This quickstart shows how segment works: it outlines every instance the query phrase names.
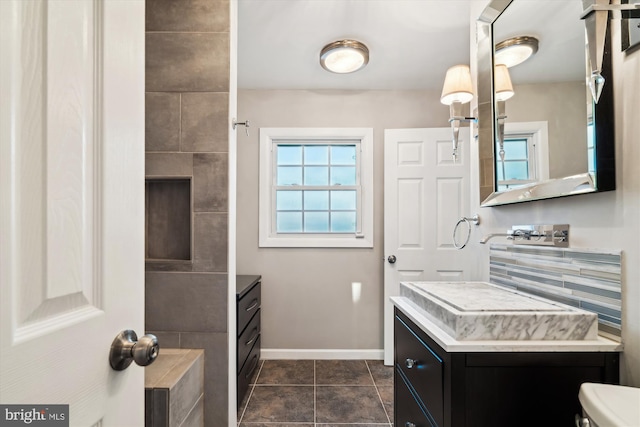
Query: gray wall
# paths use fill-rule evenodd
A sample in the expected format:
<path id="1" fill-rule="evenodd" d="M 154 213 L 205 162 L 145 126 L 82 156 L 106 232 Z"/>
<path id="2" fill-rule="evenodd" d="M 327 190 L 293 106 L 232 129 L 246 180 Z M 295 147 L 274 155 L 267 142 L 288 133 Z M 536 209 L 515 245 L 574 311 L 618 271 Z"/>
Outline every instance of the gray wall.
<path id="1" fill-rule="evenodd" d="M 157 212 L 147 203 L 147 221 L 166 231 L 164 235 L 147 234 L 147 248 L 187 241 L 186 259 L 146 259 L 146 330 L 159 336 L 160 347 L 201 348 L 205 350 L 205 426 L 228 426 L 228 395 L 227 278 L 228 171 L 229 45 L 229 2 L 214 0 L 148 0 L 146 8 L 146 179 L 188 179 L 191 184 L 187 214 Z M 162 228 L 162 218 L 181 220 L 179 228 L 168 223 Z M 187 231 L 188 236 L 174 236 L 178 229 Z M 164 206 L 172 210 L 171 200 Z"/>
<path id="2" fill-rule="evenodd" d="M 250 136 L 238 132 L 238 165 L 237 268 L 239 274 L 259 274 L 263 276 L 262 299 L 263 349 L 337 349 L 352 350 L 383 349 L 383 129 L 397 128 L 448 127 L 448 108 L 439 103 L 439 92 L 409 91 L 380 91 L 240 90 L 238 96 L 238 117 L 251 121 Z M 260 127 L 372 127 L 374 132 L 374 249 L 316 249 L 258 248 L 259 131 Z M 355 304 L 352 299 L 351 282 L 362 282 L 361 299 Z"/>
<path id="3" fill-rule="evenodd" d="M 507 122 L 547 121 L 548 126 L 549 148 L 549 177 L 554 178 L 587 172 L 586 138 L 587 128 L 586 88 L 584 82 L 566 82 L 562 83 L 536 84 L 524 84 L 514 85 L 515 95 L 506 102 L 506 108 Z"/>
<path id="4" fill-rule="evenodd" d="M 492 208 L 479 208 L 478 192 L 472 190 L 472 206 L 480 214 L 482 221 L 479 228 L 475 229 L 470 250 L 478 253 L 475 276 L 485 280 L 489 279 L 489 247 L 475 243 L 484 234 L 503 231 L 514 224 L 568 223 L 571 227 L 571 248 L 622 249 L 622 262 L 623 291 L 622 298 L 624 351 L 622 355 L 621 383 L 640 387 L 640 261 L 640 170 L 640 145 L 637 140 L 640 133 L 640 104 L 637 99 L 640 89 L 640 52 L 625 54 L 620 51 L 620 20 L 611 20 L 613 46 L 612 48 L 614 81 L 617 190 L 609 192 Z M 472 2 L 470 21 L 471 31 L 471 59 L 473 63 L 475 56 L 475 21 L 488 1 Z M 477 188 L 477 167 L 472 172 L 472 189 Z"/>

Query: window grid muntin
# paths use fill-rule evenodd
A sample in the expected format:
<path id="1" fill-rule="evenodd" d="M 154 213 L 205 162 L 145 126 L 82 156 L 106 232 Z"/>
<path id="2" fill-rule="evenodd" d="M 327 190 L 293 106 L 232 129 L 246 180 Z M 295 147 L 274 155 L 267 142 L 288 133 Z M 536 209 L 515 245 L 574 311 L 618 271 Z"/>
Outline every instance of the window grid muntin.
<path id="1" fill-rule="evenodd" d="M 528 175 L 527 179 L 505 179 L 505 177 L 501 180 L 496 179 L 498 186 L 498 191 L 502 191 L 511 188 L 516 188 L 516 187 L 537 181 L 536 156 L 534 138 L 534 134 L 529 132 L 524 133 L 510 133 L 504 135 L 504 141 L 521 140 L 526 141 L 526 148 L 527 158 L 521 158 L 505 159 L 504 163 L 526 162 Z M 496 177 L 498 177 L 502 162 L 497 154 L 499 150 L 499 146 L 496 142 Z"/>
<path id="2" fill-rule="evenodd" d="M 273 212 L 271 224 L 273 233 L 283 235 L 302 235 L 309 236 L 357 234 L 362 233 L 362 197 L 361 174 L 361 140 L 349 140 L 335 141 L 325 140 L 319 141 L 291 140 L 283 141 L 273 140 L 272 150 L 276 153 L 272 157 L 272 200 Z M 355 168 L 355 175 L 356 185 L 305 185 L 305 146 L 327 146 L 328 156 L 328 163 L 324 165 L 315 163 L 308 165 L 311 167 L 326 166 L 328 175 L 326 182 L 330 183 L 331 177 L 331 168 Z M 302 210 L 277 210 L 277 195 L 279 191 L 302 191 Z M 302 231 L 296 232 L 278 231 L 277 226 L 279 212 L 302 212 Z M 329 217 L 328 232 L 305 232 L 305 212 L 327 212 Z M 354 231 L 344 232 L 338 232 L 332 231 L 332 221 L 331 216 L 332 212 L 355 212 L 356 222 Z M 331 209 L 331 194 L 335 191 L 356 191 L 356 210 Z M 327 191 L 329 195 L 329 210 L 321 210 L 305 209 L 305 193 L 311 191 Z M 284 165 L 278 165 L 278 150 L 279 146 L 302 146 L 302 159 L 299 165 L 290 164 Z M 278 167 L 302 167 L 302 185 L 295 184 L 287 185 L 277 185 Z M 332 165 L 331 146 L 354 146 L 355 157 L 353 165 L 338 164 Z"/>

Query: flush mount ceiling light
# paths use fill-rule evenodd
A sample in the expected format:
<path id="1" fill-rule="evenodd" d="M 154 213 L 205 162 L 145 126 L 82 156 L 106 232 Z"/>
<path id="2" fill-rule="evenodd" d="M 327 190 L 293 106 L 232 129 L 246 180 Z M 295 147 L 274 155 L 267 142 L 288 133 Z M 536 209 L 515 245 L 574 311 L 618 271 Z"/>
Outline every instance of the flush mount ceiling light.
<path id="1" fill-rule="evenodd" d="M 369 50 L 363 43 L 353 40 L 340 40 L 329 44 L 324 47 L 320 54 L 320 63 L 323 68 L 331 72 L 343 74 L 357 71 L 365 66 L 369 60 Z"/>
<path id="2" fill-rule="evenodd" d="M 504 64 L 509 68 L 517 65 L 525 61 L 537 52 L 539 43 L 537 38 L 530 36 L 518 36 L 502 41 L 495 46 L 495 64 Z"/>

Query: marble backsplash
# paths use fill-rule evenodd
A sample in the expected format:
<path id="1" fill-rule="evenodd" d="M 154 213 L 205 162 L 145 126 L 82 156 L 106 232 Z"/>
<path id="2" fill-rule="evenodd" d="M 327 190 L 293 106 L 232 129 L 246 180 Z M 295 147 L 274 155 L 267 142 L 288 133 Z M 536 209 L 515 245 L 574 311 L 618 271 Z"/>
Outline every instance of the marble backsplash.
<path id="1" fill-rule="evenodd" d="M 494 284 L 545 298 L 592 312 L 597 313 L 599 331 L 614 337 L 620 337 L 622 328 L 622 303 L 621 269 L 622 255 L 621 251 L 536 247 L 527 247 L 508 245 L 490 244 L 490 282 Z"/>

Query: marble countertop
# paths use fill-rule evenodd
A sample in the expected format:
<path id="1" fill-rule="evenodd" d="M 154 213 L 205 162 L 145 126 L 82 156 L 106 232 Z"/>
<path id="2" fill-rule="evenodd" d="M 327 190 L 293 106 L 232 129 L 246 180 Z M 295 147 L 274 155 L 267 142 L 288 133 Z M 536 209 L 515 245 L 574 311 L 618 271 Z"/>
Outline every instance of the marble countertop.
<path id="1" fill-rule="evenodd" d="M 422 309 L 429 318 L 442 329 L 457 340 L 591 340 L 598 338 L 597 314 L 587 311 L 484 282 L 401 282 L 400 287 L 400 296 L 406 297 Z"/>
<path id="2" fill-rule="evenodd" d="M 455 339 L 430 319 L 420 307 L 404 296 L 391 297 L 392 303 L 418 326 L 423 331 L 447 352 L 613 352 L 622 351 L 622 344 L 601 336 L 594 339 L 584 340 L 484 340 L 475 341 L 471 340 L 462 341 Z"/>

